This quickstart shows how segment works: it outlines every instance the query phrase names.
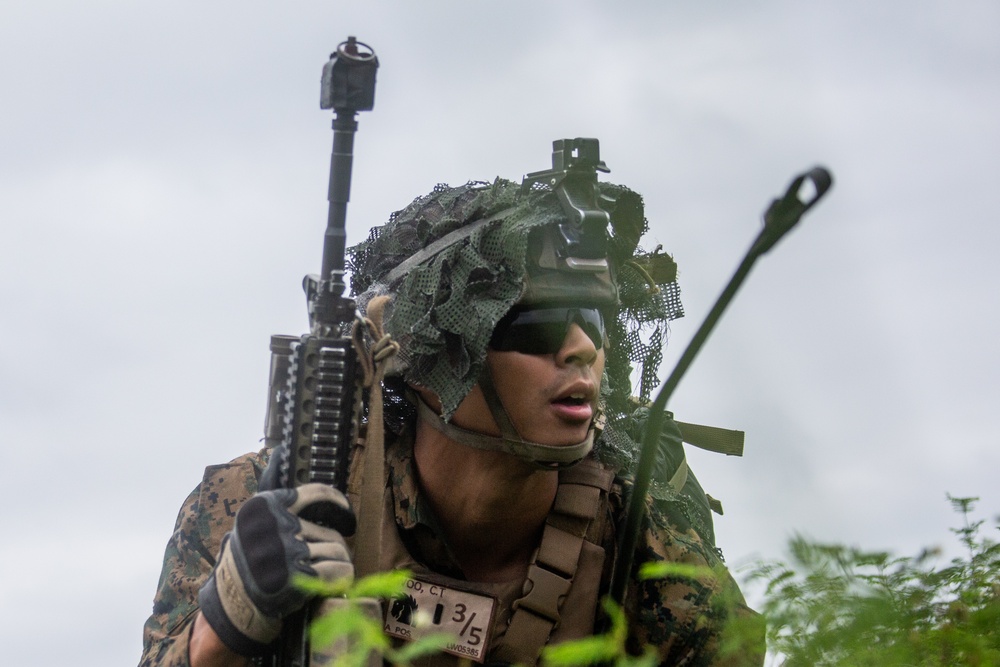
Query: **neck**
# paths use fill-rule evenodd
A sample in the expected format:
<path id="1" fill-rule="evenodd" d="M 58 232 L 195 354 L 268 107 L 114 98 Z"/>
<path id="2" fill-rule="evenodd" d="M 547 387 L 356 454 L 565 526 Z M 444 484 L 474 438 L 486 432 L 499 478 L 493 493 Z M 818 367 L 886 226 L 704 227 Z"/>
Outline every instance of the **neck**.
<path id="1" fill-rule="evenodd" d="M 475 449 L 455 442 L 422 420 L 418 420 L 414 449 L 414 458 L 421 488 L 441 522 L 445 537 L 465 575 L 472 581 L 505 581 L 523 576 L 538 543 L 545 519 L 550 510 L 558 485 L 558 473 L 538 469 L 506 453 Z"/>

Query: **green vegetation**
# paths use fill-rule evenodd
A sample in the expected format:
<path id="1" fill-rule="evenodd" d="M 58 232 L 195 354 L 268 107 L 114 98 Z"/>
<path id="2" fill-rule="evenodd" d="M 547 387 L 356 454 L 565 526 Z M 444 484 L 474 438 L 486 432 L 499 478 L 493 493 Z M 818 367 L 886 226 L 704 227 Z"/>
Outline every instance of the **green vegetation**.
<path id="1" fill-rule="evenodd" d="M 302 589 L 323 597 L 343 598 L 345 602 L 313 622 L 310 627 L 310 642 L 315 650 L 322 650 L 339 642 L 341 647 L 334 662 L 335 667 L 363 667 L 368 664 L 368 655 L 373 652 L 391 664 L 406 667 L 421 656 L 438 652 L 454 638 L 445 633 L 432 633 L 395 649 L 383 630 L 381 615 L 374 617 L 366 611 L 362 601 L 366 598 L 387 599 L 401 596 L 411 572 L 403 570 L 379 573 L 348 583 L 344 581 L 326 582 L 315 578 L 301 577 L 296 581 Z"/>
<path id="2" fill-rule="evenodd" d="M 962 526 L 952 530 L 967 553 L 938 568 L 939 550 L 926 550 L 914 557 L 895 557 L 886 552 L 868 551 L 837 545 L 821 545 L 798 537 L 790 542 L 792 564 L 774 562 L 756 565 L 749 579 L 765 583 L 765 601 L 761 611 L 768 620 L 768 648 L 774 660 L 787 667 L 835 665 L 941 667 L 1000 665 L 1000 544 L 982 534 L 984 520 L 970 521 L 976 498 L 948 498 L 962 518 Z"/>
<path id="3" fill-rule="evenodd" d="M 603 606 L 611 622 L 611 627 L 606 633 L 547 647 L 542 650 L 542 663 L 548 667 L 572 667 L 578 665 L 612 664 L 616 667 L 655 667 L 658 662 L 655 650 L 651 647 L 647 647 L 645 653 L 638 657 L 630 656 L 625 649 L 627 630 L 626 618 L 620 607 L 608 599 L 604 599 Z"/>
<path id="4" fill-rule="evenodd" d="M 939 566 L 940 551 L 928 549 L 913 557 L 897 557 L 885 552 L 814 543 L 798 536 L 790 542 L 790 563 L 775 561 L 755 564 L 746 579 L 749 584 L 763 584 L 765 596 L 761 611 L 767 621 L 769 663 L 786 667 L 850 666 L 855 667 L 1000 667 L 1000 544 L 983 533 L 985 521 L 970 519 L 977 498 L 948 498 L 962 519 L 962 527 L 952 529 L 965 553 Z M 361 579 L 352 585 L 307 581 L 302 584 L 320 595 L 346 596 L 349 603 L 313 623 L 311 639 L 319 647 L 344 639 L 350 648 L 336 663 L 345 666 L 362 665 L 369 651 L 374 651 L 390 663 L 407 666 L 420 655 L 436 652 L 450 640 L 445 634 L 430 635 L 395 650 L 382 632 L 381 619 L 370 617 L 349 601 L 362 597 L 399 597 L 409 573 L 395 572 Z M 611 622 L 607 633 L 543 649 L 542 662 L 548 667 L 603 664 L 618 667 L 653 667 L 658 661 L 652 648 L 639 657 L 625 652 L 626 623 L 623 611 L 607 600 L 603 606 Z M 677 564 L 646 564 L 639 572 L 643 578 L 705 576 L 704 570 Z M 721 651 L 740 653 L 760 630 L 745 623 L 728 627 Z"/>

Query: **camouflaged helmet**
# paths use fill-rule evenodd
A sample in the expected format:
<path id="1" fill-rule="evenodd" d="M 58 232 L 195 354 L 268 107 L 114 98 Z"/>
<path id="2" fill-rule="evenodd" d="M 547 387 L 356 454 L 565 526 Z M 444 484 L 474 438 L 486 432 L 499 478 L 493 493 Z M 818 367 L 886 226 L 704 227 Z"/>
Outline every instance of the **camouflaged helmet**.
<path id="1" fill-rule="evenodd" d="M 608 171 L 599 158 L 597 139 L 554 141 L 553 169 L 530 174 L 519 184 L 499 178 L 492 182 L 471 182 L 457 188 L 441 185 L 391 216 L 389 222 L 372 230 L 368 240 L 350 249 L 352 289 L 362 310 L 371 298 L 385 294 L 393 296 L 385 317 L 385 328 L 401 345 L 400 361 L 395 370 L 405 382 L 429 387 L 441 399 L 443 420 L 448 421 L 461 401 L 482 377 L 489 340 L 498 322 L 515 305 L 579 304 L 604 309 L 608 338 L 601 406 L 607 420 L 623 427 L 605 432 L 605 458 L 622 465 L 631 463 L 636 445 L 626 422 L 634 409 L 633 393 L 645 400 L 655 386 L 668 321 L 682 315 L 674 261 L 658 249 L 649 253 L 638 248 L 639 238 L 648 230 L 641 196 L 625 187 L 597 181 L 597 171 Z M 638 372 L 637 391 L 633 392 L 631 374 Z M 390 414 L 393 403 L 391 395 L 386 410 Z"/>

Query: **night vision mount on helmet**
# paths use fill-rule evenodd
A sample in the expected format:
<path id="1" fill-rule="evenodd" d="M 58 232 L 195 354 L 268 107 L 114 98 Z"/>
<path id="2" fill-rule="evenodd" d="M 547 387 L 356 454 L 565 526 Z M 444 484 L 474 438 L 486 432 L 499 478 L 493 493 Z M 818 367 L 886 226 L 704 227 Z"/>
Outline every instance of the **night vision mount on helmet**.
<path id="1" fill-rule="evenodd" d="M 393 215 L 387 224 L 372 230 L 369 240 L 351 249 L 352 287 L 362 308 L 374 296 L 391 295 L 384 327 L 402 346 L 395 372 L 403 381 L 428 387 L 441 399 L 443 424 L 476 383 L 483 384 L 486 351 L 497 324 L 514 307 L 584 306 L 602 309 L 609 342 L 601 400 L 606 425 L 598 456 L 621 469 L 630 466 L 638 450 L 630 420 L 635 408 L 633 393 L 644 401 L 655 386 L 668 321 L 682 315 L 674 261 L 667 253 L 639 249 L 638 241 L 647 228 L 641 196 L 622 186 L 598 181 L 597 174 L 609 170 L 600 159 L 597 139 L 562 139 L 553 143 L 552 169 L 528 174 L 520 185 L 503 179 L 454 187 L 440 186 Z M 387 390 L 387 417 L 407 421 L 415 416 L 409 401 L 395 399 Z M 553 452 L 536 455 L 514 434 L 508 434 L 523 459 L 552 462 Z M 571 461 L 583 456 L 589 446 L 582 442 L 577 451 L 560 453 Z M 637 392 L 632 392 L 631 369 L 639 373 Z"/>

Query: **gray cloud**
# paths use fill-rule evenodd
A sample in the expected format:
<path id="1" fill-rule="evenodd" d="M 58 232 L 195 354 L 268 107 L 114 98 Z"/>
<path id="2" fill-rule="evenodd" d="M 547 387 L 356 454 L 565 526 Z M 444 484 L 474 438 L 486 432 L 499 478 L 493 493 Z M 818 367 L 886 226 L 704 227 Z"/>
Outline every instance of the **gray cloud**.
<path id="1" fill-rule="evenodd" d="M 375 46 L 382 60 L 376 109 L 360 118 L 349 233 L 353 240 L 437 182 L 520 175 L 547 166 L 552 138 L 597 135 L 614 178 L 645 193 L 653 243 L 660 243 L 678 259 L 688 317 L 675 323 L 663 373 L 669 370 L 756 232 L 760 213 L 798 171 L 826 162 L 838 180 L 827 201 L 760 263 L 670 406 L 683 419 L 747 430 L 745 460 L 690 454 L 701 480 L 727 507 L 716 528 L 731 563 L 778 554 L 792 532 L 906 552 L 945 540 L 952 518 L 943 494 L 982 495 L 985 514 L 997 512 L 992 408 L 998 401 L 996 218 L 1000 197 L 992 183 L 1000 168 L 999 9 L 989 2 L 715 4 L 502 3 L 178 3 L 153 7 L 113 1 L 83 4 L 47 1 L 6 10 L 0 29 L 3 152 L 0 156 L 0 292 L 5 314 L 0 321 L 0 433 L 7 471 L 0 528 L 0 637 L 11 664 L 106 664 L 135 659 L 173 515 L 205 467 L 259 446 L 270 334 L 302 332 L 307 324 L 298 281 L 318 269 L 330 144 L 329 117 L 316 109 L 319 70 L 335 43 L 351 33 Z"/>

